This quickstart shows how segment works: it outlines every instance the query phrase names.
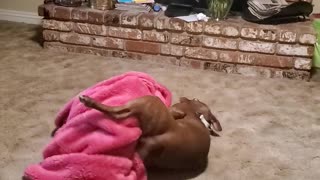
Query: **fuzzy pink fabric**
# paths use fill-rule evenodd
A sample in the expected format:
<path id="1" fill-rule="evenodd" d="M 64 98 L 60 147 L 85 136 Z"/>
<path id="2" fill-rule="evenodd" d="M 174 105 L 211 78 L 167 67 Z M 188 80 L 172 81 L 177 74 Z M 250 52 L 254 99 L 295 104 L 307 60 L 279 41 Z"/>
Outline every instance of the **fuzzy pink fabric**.
<path id="1" fill-rule="evenodd" d="M 40 164 L 31 165 L 25 169 L 25 176 L 32 179 L 47 180 L 73 180 L 77 179 L 86 180 L 143 180 L 147 179 L 144 165 L 135 150 L 136 144 L 141 134 L 138 122 L 134 117 L 119 121 L 115 121 L 98 111 L 86 108 L 79 100 L 77 96 L 70 100 L 59 113 L 56 119 L 55 123 L 57 127 L 61 127 L 56 133 L 52 141 L 48 144 L 43 153 L 44 159 Z M 146 74 L 138 72 L 129 72 L 99 83 L 87 89 L 79 94 L 89 96 L 107 105 L 122 105 L 131 100 L 146 95 L 154 95 L 159 97 L 167 106 L 171 106 L 171 93 L 163 86 L 157 83 L 153 78 Z"/>

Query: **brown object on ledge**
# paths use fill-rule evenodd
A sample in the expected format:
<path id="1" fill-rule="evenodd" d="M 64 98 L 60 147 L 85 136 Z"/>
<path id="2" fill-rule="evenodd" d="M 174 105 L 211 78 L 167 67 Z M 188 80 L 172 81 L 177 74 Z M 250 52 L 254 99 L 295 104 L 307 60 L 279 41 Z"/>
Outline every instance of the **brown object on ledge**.
<path id="1" fill-rule="evenodd" d="M 309 80 L 316 35 L 309 21 L 276 26 L 266 25 L 258 25 L 234 18 L 219 22 L 197 22 L 187 23 L 181 20 L 166 17 L 161 13 L 130 13 L 123 11 L 112 10 L 106 11 L 93 10 L 89 8 L 71 8 L 45 4 L 44 9 L 43 34 L 45 41 L 44 48 L 103 56 L 124 57 L 139 60 L 153 61 L 159 63 L 168 63 L 180 66 L 230 73 L 234 73 L 249 76 L 259 76 L 271 78 L 284 78 L 304 80 Z"/>
<path id="2" fill-rule="evenodd" d="M 109 10 L 114 9 L 114 0 L 89 0 L 91 8 L 102 10 Z"/>

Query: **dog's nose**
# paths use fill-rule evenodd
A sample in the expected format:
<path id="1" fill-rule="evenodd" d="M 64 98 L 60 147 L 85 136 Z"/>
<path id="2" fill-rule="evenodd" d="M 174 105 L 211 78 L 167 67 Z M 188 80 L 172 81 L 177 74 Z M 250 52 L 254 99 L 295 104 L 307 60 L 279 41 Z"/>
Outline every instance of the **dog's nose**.
<path id="1" fill-rule="evenodd" d="M 23 175 L 22 180 L 32 180 L 32 179 L 26 176 L 24 176 Z"/>
<path id="2" fill-rule="evenodd" d="M 219 122 L 217 121 L 215 122 L 214 122 L 211 124 L 211 128 L 215 129 L 217 131 L 222 131 L 222 128 Z"/>

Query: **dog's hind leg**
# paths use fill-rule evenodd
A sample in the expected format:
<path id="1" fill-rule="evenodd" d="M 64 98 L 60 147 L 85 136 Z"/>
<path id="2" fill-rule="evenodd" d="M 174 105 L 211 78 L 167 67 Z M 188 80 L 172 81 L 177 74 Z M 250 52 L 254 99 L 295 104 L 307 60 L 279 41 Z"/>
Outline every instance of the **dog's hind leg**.
<path id="1" fill-rule="evenodd" d="M 112 117 L 112 118 L 119 119 L 123 119 L 128 117 L 132 115 L 132 113 L 130 110 L 130 108 L 126 107 L 129 105 L 117 106 L 113 106 L 115 107 L 105 105 L 96 101 L 93 99 L 87 96 L 79 96 L 79 100 L 86 106 L 97 110 Z"/>

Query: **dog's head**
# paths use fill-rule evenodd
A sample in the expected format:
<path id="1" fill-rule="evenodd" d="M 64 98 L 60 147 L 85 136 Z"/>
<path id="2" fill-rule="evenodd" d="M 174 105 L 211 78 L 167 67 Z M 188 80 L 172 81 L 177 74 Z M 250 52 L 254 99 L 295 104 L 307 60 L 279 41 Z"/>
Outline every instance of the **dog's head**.
<path id="1" fill-rule="evenodd" d="M 217 119 L 212 113 L 209 107 L 204 103 L 197 99 L 196 98 L 191 100 L 185 97 L 181 97 L 180 100 L 181 103 L 188 103 L 191 105 L 199 119 L 205 122 L 203 122 L 209 130 L 211 134 L 211 135 L 218 136 L 220 136 L 213 131 L 213 130 L 218 131 L 222 131 L 222 128 L 220 123 Z M 205 124 L 207 123 L 208 125 Z"/>

